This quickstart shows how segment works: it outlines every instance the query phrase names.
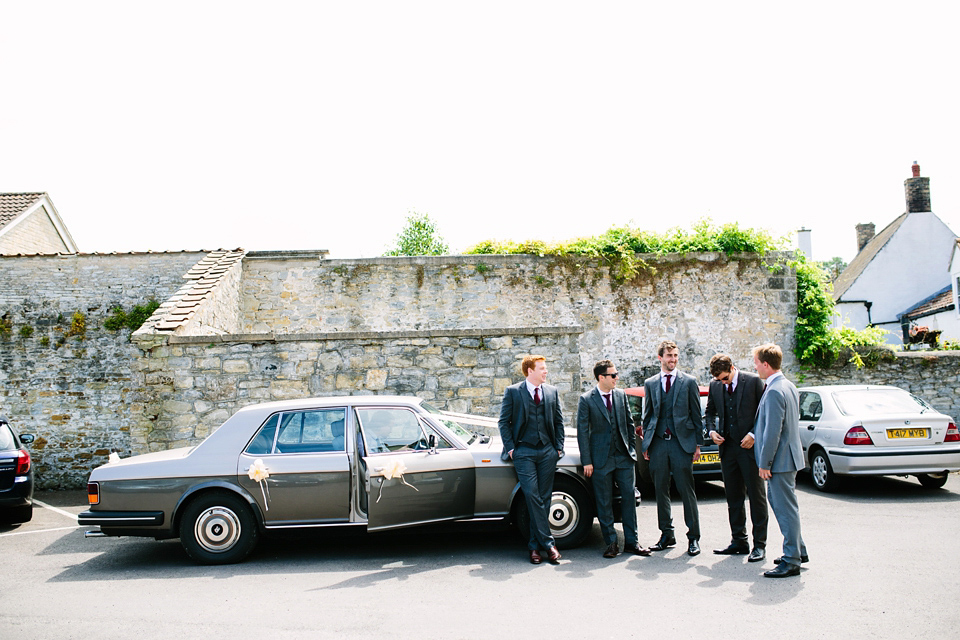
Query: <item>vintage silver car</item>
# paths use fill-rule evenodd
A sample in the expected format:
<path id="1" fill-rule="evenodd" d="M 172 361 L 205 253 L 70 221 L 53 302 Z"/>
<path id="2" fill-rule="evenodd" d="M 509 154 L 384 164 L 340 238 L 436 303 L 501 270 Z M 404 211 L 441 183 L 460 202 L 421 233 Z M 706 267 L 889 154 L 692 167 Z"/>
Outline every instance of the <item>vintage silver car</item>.
<path id="1" fill-rule="evenodd" d="M 92 470 L 88 485 L 89 509 L 79 515 L 79 524 L 100 526 L 87 536 L 144 536 L 162 539 L 179 537 L 187 553 L 198 562 L 210 564 L 234 563 L 249 555 L 264 531 L 309 527 L 353 526 L 372 531 L 453 520 L 500 520 L 526 527 L 526 508 L 512 464 L 500 461 L 501 446 L 493 419 L 439 411 L 417 397 L 353 396 L 304 399 L 259 404 L 242 408 L 197 446 L 118 459 Z M 590 483 L 583 475 L 575 438 L 567 438 L 566 455 L 560 460 L 550 513 L 551 527 L 560 547 L 576 546 L 584 540 L 592 527 L 595 510 Z"/>

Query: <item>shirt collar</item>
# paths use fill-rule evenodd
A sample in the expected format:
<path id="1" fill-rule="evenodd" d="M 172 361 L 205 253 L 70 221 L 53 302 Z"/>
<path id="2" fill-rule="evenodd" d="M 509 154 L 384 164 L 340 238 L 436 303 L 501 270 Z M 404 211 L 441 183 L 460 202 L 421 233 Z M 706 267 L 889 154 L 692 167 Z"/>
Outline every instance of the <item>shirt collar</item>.
<path id="1" fill-rule="evenodd" d="M 783 377 L 782 371 L 777 371 L 769 376 L 766 380 L 765 382 L 766 386 L 769 386 L 771 382 L 778 378 L 779 377 Z"/>

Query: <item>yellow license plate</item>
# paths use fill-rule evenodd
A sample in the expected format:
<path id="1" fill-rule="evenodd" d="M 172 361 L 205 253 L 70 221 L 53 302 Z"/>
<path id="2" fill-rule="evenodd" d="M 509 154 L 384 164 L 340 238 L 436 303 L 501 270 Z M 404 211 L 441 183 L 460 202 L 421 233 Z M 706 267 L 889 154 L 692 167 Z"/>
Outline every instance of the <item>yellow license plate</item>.
<path id="1" fill-rule="evenodd" d="M 706 464 L 719 463 L 720 460 L 719 453 L 709 452 L 707 453 L 701 453 L 699 458 L 694 464 Z"/>
<path id="2" fill-rule="evenodd" d="M 928 438 L 928 431 L 924 428 L 914 428 L 912 429 L 887 429 L 886 431 L 888 439 L 919 438 Z"/>

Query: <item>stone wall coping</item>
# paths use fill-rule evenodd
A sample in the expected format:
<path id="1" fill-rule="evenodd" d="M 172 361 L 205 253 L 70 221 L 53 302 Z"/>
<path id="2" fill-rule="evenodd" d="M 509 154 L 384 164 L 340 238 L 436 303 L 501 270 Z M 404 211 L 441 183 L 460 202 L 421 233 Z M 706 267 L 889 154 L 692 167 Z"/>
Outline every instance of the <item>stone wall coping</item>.
<path id="1" fill-rule="evenodd" d="M 919 350 L 917 351 L 901 351 L 894 354 L 896 357 L 909 358 L 915 358 L 926 359 L 931 358 L 935 359 L 940 357 L 955 358 L 960 358 L 960 350 Z"/>
<path id="2" fill-rule="evenodd" d="M 487 337 L 541 335 L 578 335 L 583 333 L 583 326 L 555 326 L 539 327 L 504 327 L 391 331 L 370 331 L 276 334 L 271 332 L 239 334 L 203 335 L 169 335 L 168 344 L 242 343 L 257 342 L 293 342 L 339 340 L 363 340 L 450 337 Z"/>
<path id="3" fill-rule="evenodd" d="M 382 256 L 371 258 L 351 258 L 323 259 L 329 251 L 266 251 L 248 252 L 243 260 L 314 260 L 321 259 L 326 266 L 344 266 L 385 264 L 396 265 L 430 265 L 441 266 L 455 264 L 473 265 L 479 262 L 502 264 L 515 264 L 519 262 L 534 262 L 559 258 L 597 260 L 590 256 L 580 256 L 572 254 L 563 256 L 527 254 L 466 254 L 435 256 Z M 690 252 L 688 253 L 642 253 L 637 255 L 646 261 L 674 262 L 691 259 L 707 262 L 714 262 L 725 259 L 758 258 L 758 253 L 738 253 L 728 256 L 722 252 Z M 792 259 L 794 255 L 793 251 L 772 251 L 762 256 L 773 261 Z"/>

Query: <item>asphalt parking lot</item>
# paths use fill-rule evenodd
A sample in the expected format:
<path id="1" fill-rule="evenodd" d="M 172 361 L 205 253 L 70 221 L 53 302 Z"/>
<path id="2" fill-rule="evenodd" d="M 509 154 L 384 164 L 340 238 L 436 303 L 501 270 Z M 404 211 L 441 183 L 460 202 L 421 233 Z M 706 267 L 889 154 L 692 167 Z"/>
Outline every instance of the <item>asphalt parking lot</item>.
<path id="1" fill-rule="evenodd" d="M 914 478 L 856 478 L 834 494 L 817 493 L 802 475 L 799 486 L 803 532 L 812 558 L 798 578 L 771 580 L 760 576 L 778 553 L 781 537 L 771 522 L 768 562 L 757 566 L 740 557 L 715 556 L 709 551 L 727 545 L 729 534 L 721 484 L 698 484 L 704 553 L 692 559 L 679 547 L 649 558 L 626 557 L 604 560 L 598 525 L 584 546 L 565 552 L 560 565 L 530 566 L 517 533 L 487 526 L 452 526 L 378 534 L 328 532 L 267 538 L 244 564 L 206 568 L 190 562 L 177 541 L 103 538 L 85 539 L 73 516 L 86 508 L 83 491 L 38 493 L 34 520 L 21 526 L 0 528 L 0 638 L 149 638 L 217 636 L 301 638 L 351 637 L 416 638 L 485 638 L 522 634 L 623 638 L 665 633 L 673 637 L 722 638 L 761 635 L 781 638 L 952 638 L 960 624 L 960 557 L 955 544 L 960 519 L 960 477 L 953 473 L 944 490 L 924 490 Z M 655 503 L 644 501 L 639 511 L 642 545 L 657 540 Z M 680 504 L 675 502 L 675 518 L 682 521 Z"/>

